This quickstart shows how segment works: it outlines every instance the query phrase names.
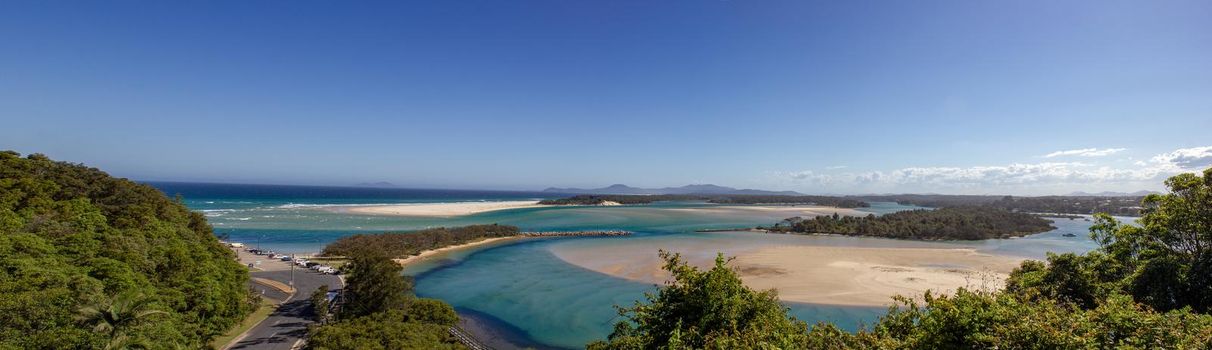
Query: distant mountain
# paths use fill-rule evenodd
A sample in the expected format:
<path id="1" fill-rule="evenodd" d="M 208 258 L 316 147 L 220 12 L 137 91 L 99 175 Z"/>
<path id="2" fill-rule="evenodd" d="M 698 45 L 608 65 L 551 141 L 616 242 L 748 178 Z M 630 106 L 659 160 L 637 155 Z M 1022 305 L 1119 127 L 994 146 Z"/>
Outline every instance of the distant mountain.
<path id="1" fill-rule="evenodd" d="M 618 194 L 641 195 L 686 194 L 735 194 L 758 195 L 802 195 L 804 194 L 792 191 L 770 191 L 751 189 L 738 189 L 730 187 L 707 184 L 697 184 L 678 187 L 672 187 L 649 189 L 633 187 L 621 184 L 616 184 L 605 187 L 593 189 L 569 188 L 547 188 L 542 192 L 556 193 L 579 194 Z"/>
<path id="2" fill-rule="evenodd" d="M 1094 193 L 1090 193 L 1079 191 L 1073 192 L 1067 195 L 1072 196 L 1090 196 L 1113 197 L 1126 197 L 1130 196 L 1135 197 L 1143 196 L 1161 192 L 1154 191 L 1140 190 L 1142 191 L 1130 192 L 1120 192 L 1106 191 Z"/>
<path id="3" fill-rule="evenodd" d="M 360 183 L 353 186 L 360 187 L 367 187 L 386 188 L 397 187 L 393 183 L 382 181 L 378 182 Z"/>

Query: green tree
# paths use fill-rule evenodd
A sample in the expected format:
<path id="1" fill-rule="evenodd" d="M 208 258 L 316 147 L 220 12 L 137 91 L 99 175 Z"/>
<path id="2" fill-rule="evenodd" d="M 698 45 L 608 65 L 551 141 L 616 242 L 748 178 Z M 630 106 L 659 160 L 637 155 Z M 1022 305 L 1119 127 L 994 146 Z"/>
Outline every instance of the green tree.
<path id="1" fill-rule="evenodd" d="M 1125 224 L 1106 214 L 1096 214 L 1096 223 L 1091 229 L 1092 236 L 1100 245 L 1098 250 L 1084 255 L 1066 254 L 1049 256 L 1047 265 L 1028 262 L 1015 271 L 1007 282 L 1008 290 L 1019 293 L 1031 293 L 1072 303 L 1087 309 L 1095 307 L 1100 301 L 1115 293 L 1124 293 L 1133 296 L 1136 301 L 1163 311 L 1189 307 L 1203 314 L 1212 309 L 1212 169 L 1208 169 L 1200 176 L 1188 173 L 1177 175 L 1165 181 L 1170 193 L 1148 195 L 1142 201 L 1141 217 L 1135 225 Z"/>
<path id="2" fill-rule="evenodd" d="M 308 348 L 315 350 L 335 350 L 354 349 L 375 350 L 420 349 L 465 349 L 448 333 L 449 326 L 436 324 L 409 321 L 403 310 L 389 310 L 351 319 L 347 319 L 314 328 L 309 335 Z"/>
<path id="3" fill-rule="evenodd" d="M 322 324 L 328 322 L 329 316 L 329 302 L 327 296 L 329 289 L 328 285 L 322 285 L 314 291 L 310 297 L 314 313 L 316 318 L 316 322 Z"/>
<path id="4" fill-rule="evenodd" d="M 345 289 L 345 303 L 342 307 L 341 318 L 356 318 L 390 310 L 405 309 L 407 298 L 412 288 L 411 283 L 403 276 L 401 267 L 391 259 L 382 255 L 371 254 L 354 257 L 349 266 L 349 276 Z"/>
<path id="5" fill-rule="evenodd" d="M 92 331 L 106 335 L 109 339 L 104 348 L 108 350 L 113 349 L 138 349 L 149 348 L 152 344 L 149 339 L 138 335 L 131 335 L 130 330 L 148 322 L 159 316 L 166 316 L 170 313 L 155 308 L 153 299 L 148 298 L 135 292 L 129 292 L 121 294 L 110 300 L 92 305 L 81 307 L 77 312 L 77 320 L 87 326 L 91 327 Z"/>
<path id="6" fill-rule="evenodd" d="M 454 326 L 458 321 L 458 316 L 453 307 L 446 303 L 436 299 L 418 298 L 409 302 L 406 313 L 409 321 L 450 326 Z"/>
<path id="7" fill-rule="evenodd" d="M 252 308 L 246 303 L 248 270 L 235 261 L 231 251 L 219 244 L 205 218 L 152 187 L 113 177 L 97 169 L 52 160 L 37 154 L 23 158 L 13 151 L 0 151 L 0 348 L 90 348 L 146 346 L 156 348 L 176 346 L 199 347 L 240 320 Z M 139 312 L 129 313 L 121 310 L 140 310 L 154 304 L 162 316 L 142 315 L 155 318 L 155 322 L 124 323 L 134 314 L 140 320 Z M 77 318 L 91 313 L 93 322 L 82 322 Z"/>
<path id="8" fill-rule="evenodd" d="M 665 262 L 664 269 L 671 272 L 673 280 L 654 294 L 646 294 L 647 303 L 638 302 L 631 308 L 620 308 L 620 314 L 627 320 L 617 323 L 607 341 L 589 344 L 589 349 L 676 349 L 797 348 L 806 342 L 807 325 L 786 314 L 786 308 L 779 304 L 775 291 L 755 291 L 743 285 L 737 273 L 727 265 L 728 260 L 719 254 L 712 269 L 704 271 L 689 265 L 677 254 L 661 251 L 660 256 Z"/>

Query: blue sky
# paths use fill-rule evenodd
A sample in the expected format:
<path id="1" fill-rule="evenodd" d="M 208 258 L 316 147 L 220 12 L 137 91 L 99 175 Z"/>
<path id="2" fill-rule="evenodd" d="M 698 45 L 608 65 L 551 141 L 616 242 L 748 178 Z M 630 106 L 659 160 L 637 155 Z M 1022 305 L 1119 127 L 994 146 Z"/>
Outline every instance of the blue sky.
<path id="1" fill-rule="evenodd" d="M 1009 1 L 1000 3 L 964 1 L 491 1 L 359 2 L 309 1 L 105 2 L 13 1 L 0 6 L 0 148 L 86 163 L 134 179 L 336 185 L 385 180 L 407 187 L 522 189 L 626 183 L 640 187 L 703 183 L 821 193 L 917 192 L 1042 194 L 1084 191 L 1157 189 L 1166 175 L 1212 165 L 1212 4 L 1206 1 Z"/>

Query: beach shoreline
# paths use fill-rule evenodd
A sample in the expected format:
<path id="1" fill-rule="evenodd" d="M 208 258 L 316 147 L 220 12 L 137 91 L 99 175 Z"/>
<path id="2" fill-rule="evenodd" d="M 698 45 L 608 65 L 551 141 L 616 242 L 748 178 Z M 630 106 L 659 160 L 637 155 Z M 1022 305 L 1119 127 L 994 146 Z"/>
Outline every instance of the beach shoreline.
<path id="1" fill-rule="evenodd" d="M 433 256 L 456 251 L 478 247 L 489 244 L 496 243 L 520 240 L 535 237 L 522 236 L 518 236 L 500 237 L 490 238 L 462 244 L 427 250 L 423 251 L 416 255 L 410 256 L 406 258 L 398 258 L 392 260 L 403 267 L 415 263 L 417 263 Z"/>
<path id="2" fill-rule="evenodd" d="M 328 206 L 318 207 L 322 210 L 338 213 L 366 215 L 395 216 L 422 217 L 449 217 L 469 215 L 493 211 L 526 208 L 545 207 L 536 201 L 488 201 L 484 202 L 458 202 L 436 203 L 417 203 L 376 205 Z"/>
<path id="3" fill-rule="evenodd" d="M 887 306 L 893 304 L 893 296 L 919 297 L 927 290 L 937 293 L 951 294 L 957 288 L 991 290 L 1003 288 L 1006 277 L 1026 258 L 981 253 L 970 247 L 877 247 L 810 245 L 801 244 L 789 245 L 770 244 L 741 247 L 712 246 L 709 242 L 664 246 L 666 250 L 682 253 L 687 263 L 702 268 L 710 268 L 717 250 L 734 259 L 728 265 L 736 270 L 746 285 L 757 290 L 776 289 L 782 301 L 841 306 Z M 656 257 L 654 245 L 634 245 L 623 244 L 551 249 L 555 256 L 568 263 L 607 275 L 639 282 L 662 284 L 670 278 L 669 273 L 660 269 L 662 262 Z"/>

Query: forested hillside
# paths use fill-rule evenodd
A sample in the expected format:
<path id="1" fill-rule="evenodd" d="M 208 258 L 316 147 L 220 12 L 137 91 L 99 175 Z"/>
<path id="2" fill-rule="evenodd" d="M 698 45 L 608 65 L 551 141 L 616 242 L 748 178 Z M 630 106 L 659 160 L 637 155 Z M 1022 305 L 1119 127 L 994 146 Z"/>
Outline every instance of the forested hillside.
<path id="1" fill-rule="evenodd" d="M 87 349 L 143 347 L 157 348 L 198 348 L 242 318 L 251 308 L 247 269 L 235 262 L 233 253 L 219 244 L 202 215 L 189 210 L 153 188 L 123 179 L 114 178 L 97 169 L 52 160 L 37 154 L 23 158 L 13 151 L 0 152 L 0 349 Z"/>
<path id="2" fill-rule="evenodd" d="M 900 195 L 872 196 L 852 197 L 860 200 L 880 202 L 896 202 L 901 204 L 940 208 L 958 206 L 985 206 L 1020 212 L 1043 213 L 1084 214 L 1106 213 L 1111 215 L 1132 216 L 1140 215 L 1141 196 L 1050 196 L 1028 197 L 976 195 L 931 195 L 904 194 Z"/>

